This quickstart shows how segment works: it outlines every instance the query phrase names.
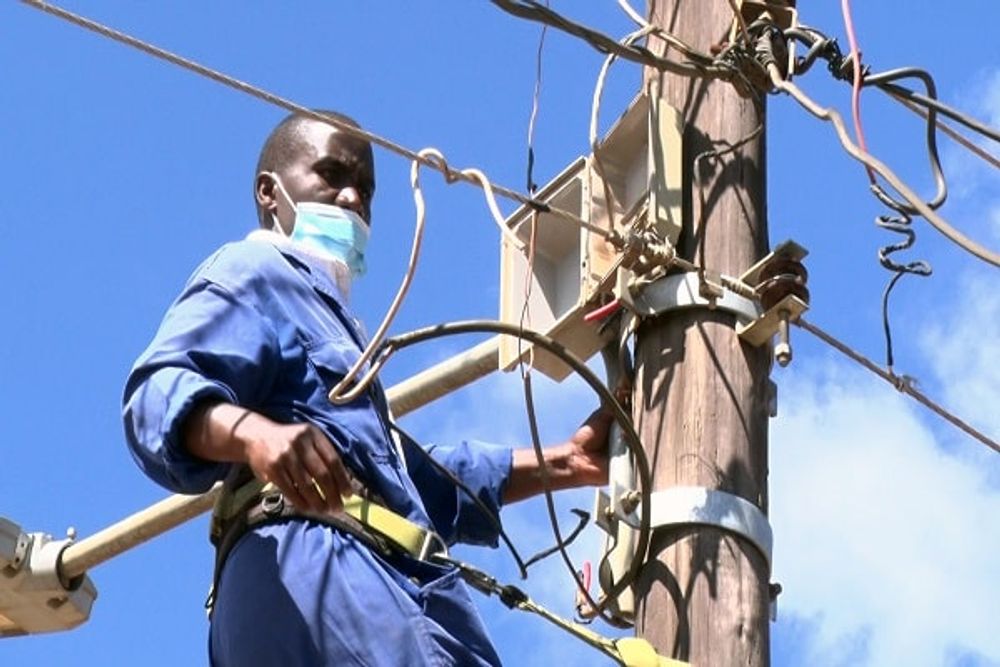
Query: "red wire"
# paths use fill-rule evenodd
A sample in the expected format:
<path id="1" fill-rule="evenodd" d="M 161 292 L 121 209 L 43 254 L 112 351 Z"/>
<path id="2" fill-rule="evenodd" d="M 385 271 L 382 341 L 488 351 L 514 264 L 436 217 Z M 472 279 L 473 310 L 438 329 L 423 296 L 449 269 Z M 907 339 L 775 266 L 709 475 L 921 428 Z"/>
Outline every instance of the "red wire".
<path id="1" fill-rule="evenodd" d="M 868 154 L 860 113 L 860 100 L 862 77 L 861 54 L 855 32 L 851 13 L 850 0 L 842 0 L 841 5 L 844 22 L 850 47 L 851 61 L 853 65 L 852 108 L 853 121 L 858 145 L 862 152 Z M 864 165 L 871 185 L 876 183 L 875 173 L 870 166 Z"/>
<path id="2" fill-rule="evenodd" d="M 621 306 L 619 299 L 616 299 L 584 315 L 583 320 L 588 323 L 592 323 L 606 318 L 615 313 Z"/>

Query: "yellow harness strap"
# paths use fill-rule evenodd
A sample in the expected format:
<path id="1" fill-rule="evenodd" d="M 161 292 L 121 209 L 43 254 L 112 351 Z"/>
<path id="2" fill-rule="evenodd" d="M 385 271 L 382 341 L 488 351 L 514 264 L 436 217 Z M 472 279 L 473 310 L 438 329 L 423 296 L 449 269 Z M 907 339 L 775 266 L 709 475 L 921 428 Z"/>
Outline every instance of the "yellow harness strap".
<path id="1" fill-rule="evenodd" d="M 507 605 L 538 614 L 626 667 L 689 667 L 688 663 L 675 660 L 659 655 L 648 641 L 635 637 L 610 639 L 563 618 L 538 605 L 517 588 L 498 584 L 494 578 L 477 569 L 448 557 L 446 546 L 437 534 L 410 521 L 375 502 L 355 494 L 343 500 L 344 513 L 356 520 L 366 530 L 389 542 L 395 549 L 421 560 L 428 560 L 457 567 L 472 586 L 487 594 L 498 594 Z M 227 522 L 256 496 L 277 492 L 275 485 L 251 481 L 222 498 L 215 508 L 214 519 Z M 324 516 L 306 512 L 295 512 L 299 516 L 323 520 Z"/>
<path id="2" fill-rule="evenodd" d="M 359 522 L 363 527 L 387 541 L 395 548 L 417 559 L 425 559 L 432 553 L 447 553 L 446 545 L 436 533 L 415 523 L 364 497 L 355 494 L 343 499 L 344 513 Z M 215 520 L 226 522 L 232 519 L 235 514 L 244 509 L 252 499 L 279 491 L 275 485 L 254 480 L 220 497 L 213 514 Z M 296 515 L 321 521 L 330 517 L 306 511 L 295 511 Z"/>
<path id="3" fill-rule="evenodd" d="M 432 553 L 447 553 L 446 545 L 436 533 L 420 526 L 378 504 L 356 495 L 344 499 L 344 511 L 368 529 L 392 543 L 398 549 L 417 559 L 424 560 Z"/>
<path id="4" fill-rule="evenodd" d="M 611 639 L 598 634 L 578 624 L 560 617 L 530 600 L 526 599 L 515 606 L 523 610 L 534 612 L 617 661 L 625 667 L 691 667 L 688 663 L 661 656 L 647 640 L 637 637 Z"/>

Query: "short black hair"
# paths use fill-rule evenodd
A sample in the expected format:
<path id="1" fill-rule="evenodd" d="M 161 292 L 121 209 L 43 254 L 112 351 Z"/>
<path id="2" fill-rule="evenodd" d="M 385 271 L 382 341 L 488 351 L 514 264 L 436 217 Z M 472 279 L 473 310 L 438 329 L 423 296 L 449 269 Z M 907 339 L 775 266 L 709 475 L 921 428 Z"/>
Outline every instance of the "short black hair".
<path id="1" fill-rule="evenodd" d="M 272 131 L 264 143 L 260 152 L 253 179 L 255 199 L 256 197 L 256 180 L 258 175 L 264 172 L 276 172 L 296 156 L 302 145 L 303 128 L 310 123 L 319 122 L 313 117 L 298 113 L 292 113 L 284 118 Z M 318 113 L 354 127 L 361 127 L 354 119 L 342 113 L 328 110 L 314 110 Z M 261 225 L 265 227 L 270 225 L 261 218 Z M 258 206 L 258 213 L 261 214 Z"/>

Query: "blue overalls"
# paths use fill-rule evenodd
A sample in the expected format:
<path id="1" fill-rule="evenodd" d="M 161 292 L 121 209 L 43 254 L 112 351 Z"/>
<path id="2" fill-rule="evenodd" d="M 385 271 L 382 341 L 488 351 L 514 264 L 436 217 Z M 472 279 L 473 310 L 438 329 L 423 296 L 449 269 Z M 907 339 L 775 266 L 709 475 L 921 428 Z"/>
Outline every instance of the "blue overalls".
<path id="1" fill-rule="evenodd" d="M 447 543 L 497 544 L 498 533 L 469 499 L 421 458 L 407 454 L 404 466 L 388 432 L 386 399 L 379 385 L 349 405 L 333 406 L 326 394 L 359 357 L 364 341 L 330 276 L 305 254 L 259 240 L 245 240 L 224 246 L 198 268 L 166 315 L 152 343 L 135 364 L 126 384 L 123 415 L 128 444 L 141 469 L 158 484 L 178 493 L 201 493 L 228 474 L 231 465 L 209 462 L 188 455 L 181 442 L 182 420 L 195 405 L 209 398 L 241 405 L 282 423 L 311 422 L 323 430 L 354 475 L 383 499 L 389 508 L 415 522 L 433 528 Z M 319 665 L 495 665 L 500 663 L 464 584 L 454 571 L 402 557 L 383 558 L 346 533 L 311 521 L 293 518 L 256 527 L 236 543 L 221 573 L 210 635 L 210 654 L 213 665 L 312 667 Z M 466 442 L 460 446 L 431 448 L 435 458 L 456 473 L 488 507 L 498 512 L 511 465 L 511 450 Z"/>

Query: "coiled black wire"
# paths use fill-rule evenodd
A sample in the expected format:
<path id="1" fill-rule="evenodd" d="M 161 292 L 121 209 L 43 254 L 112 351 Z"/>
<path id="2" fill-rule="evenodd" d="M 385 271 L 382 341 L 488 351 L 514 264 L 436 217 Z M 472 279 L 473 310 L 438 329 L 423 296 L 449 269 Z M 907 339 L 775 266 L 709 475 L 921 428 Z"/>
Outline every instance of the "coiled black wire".
<path id="1" fill-rule="evenodd" d="M 640 525 L 638 532 L 635 557 L 628 572 L 608 589 L 602 602 L 594 602 L 589 599 L 594 613 L 611 622 L 604 613 L 607 606 L 635 581 L 644 562 L 650 539 L 650 510 L 651 474 L 648 459 L 631 419 L 614 395 L 583 361 L 557 341 L 543 334 L 522 328 L 518 325 L 489 320 L 472 320 L 438 324 L 387 338 L 383 343 L 372 365 L 380 367 L 397 351 L 418 343 L 449 336 L 473 333 L 490 333 L 508 335 L 520 338 L 552 353 L 569 366 L 601 399 L 602 405 L 610 410 L 621 428 L 634 461 L 639 482 L 640 504 Z M 578 573 L 571 565 L 571 574 L 582 588 Z M 551 489 L 544 488 L 547 503 L 551 503 Z M 553 525 L 554 534 L 559 535 L 558 525 Z"/>
<path id="2" fill-rule="evenodd" d="M 909 274 L 923 276 L 931 276 L 932 268 L 928 262 L 921 260 L 912 261 L 904 264 L 897 263 L 889 255 L 912 247 L 915 241 L 915 233 L 911 226 L 912 219 L 903 212 L 897 216 L 879 216 L 876 220 L 876 225 L 883 229 L 900 234 L 904 237 L 901 241 L 881 247 L 878 252 L 879 261 L 882 266 L 895 274 L 887 284 L 882 296 L 882 307 L 883 327 L 886 345 L 886 366 L 891 373 L 894 361 L 891 329 L 888 312 L 888 303 L 890 294 L 899 280 L 905 275 Z"/>

